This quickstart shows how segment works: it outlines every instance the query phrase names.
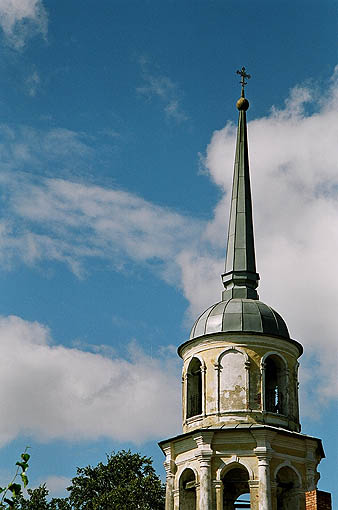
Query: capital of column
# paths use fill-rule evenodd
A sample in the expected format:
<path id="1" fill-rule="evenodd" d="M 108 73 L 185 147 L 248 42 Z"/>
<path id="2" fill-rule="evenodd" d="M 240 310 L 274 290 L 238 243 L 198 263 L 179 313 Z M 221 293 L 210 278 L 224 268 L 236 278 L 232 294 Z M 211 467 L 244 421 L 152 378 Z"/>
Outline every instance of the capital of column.
<path id="1" fill-rule="evenodd" d="M 167 478 L 172 477 L 174 477 L 174 474 L 176 469 L 176 465 L 174 461 L 170 459 L 165 461 L 164 462 L 163 464 L 166 472 L 166 476 Z"/>
<path id="2" fill-rule="evenodd" d="M 257 446 L 254 450 L 258 453 L 270 452 L 272 451 L 271 444 L 273 440 L 276 435 L 276 431 L 265 429 L 267 428 L 263 428 L 261 429 L 257 429 L 251 430 L 251 433 L 254 438 L 256 442 Z"/>
<path id="3" fill-rule="evenodd" d="M 212 452 L 202 450 L 197 453 L 196 457 L 199 462 L 201 470 L 203 468 L 209 468 L 211 464 L 211 462 Z"/>
<path id="4" fill-rule="evenodd" d="M 200 452 L 210 452 L 212 455 L 212 450 L 211 445 L 214 433 L 211 431 L 202 430 L 197 434 L 193 437 L 198 447 Z"/>
<path id="5" fill-rule="evenodd" d="M 217 362 L 215 364 L 214 362 L 214 367 L 215 371 L 218 371 L 216 372 L 220 371 L 221 367 L 221 364 Z"/>
<path id="6" fill-rule="evenodd" d="M 176 470 L 176 466 L 175 462 L 172 457 L 173 456 L 172 445 L 172 444 L 166 445 L 168 446 L 163 447 L 163 451 L 166 457 L 164 462 L 163 463 L 166 473 L 166 477 L 168 481 L 171 477 L 174 477 Z"/>
<path id="7" fill-rule="evenodd" d="M 262 447 L 257 447 L 254 449 L 254 453 L 255 453 L 258 460 L 258 465 L 261 466 L 269 466 L 271 458 L 272 458 L 272 451 L 270 448 Z"/>

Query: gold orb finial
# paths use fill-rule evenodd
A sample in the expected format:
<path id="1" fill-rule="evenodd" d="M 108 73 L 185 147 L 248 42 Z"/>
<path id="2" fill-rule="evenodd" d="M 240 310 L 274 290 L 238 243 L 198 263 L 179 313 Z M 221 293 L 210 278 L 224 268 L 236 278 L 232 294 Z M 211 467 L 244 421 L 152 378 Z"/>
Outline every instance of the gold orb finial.
<path id="1" fill-rule="evenodd" d="M 245 94 L 244 89 L 247 84 L 248 83 L 244 80 L 246 79 L 250 79 L 251 75 L 247 74 L 244 66 L 240 69 L 242 70 L 237 70 L 236 73 L 241 76 L 241 81 L 240 81 L 242 89 L 241 90 L 241 98 L 237 101 L 236 106 L 239 111 L 247 111 L 249 107 L 249 103 L 247 99 L 245 98 Z"/>
<path id="2" fill-rule="evenodd" d="M 240 111 L 247 111 L 249 107 L 249 101 L 244 97 L 240 97 L 237 102 L 236 105 L 237 109 Z"/>

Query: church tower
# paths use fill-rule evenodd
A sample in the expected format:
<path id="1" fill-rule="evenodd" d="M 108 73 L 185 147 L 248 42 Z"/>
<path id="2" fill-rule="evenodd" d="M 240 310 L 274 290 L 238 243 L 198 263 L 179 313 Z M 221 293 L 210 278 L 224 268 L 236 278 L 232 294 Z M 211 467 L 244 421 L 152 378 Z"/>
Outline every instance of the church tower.
<path id="1" fill-rule="evenodd" d="M 257 292 L 259 277 L 256 268 L 249 169 L 246 114 L 250 104 L 244 94 L 245 79 L 249 78 L 244 67 L 236 73 L 241 74 L 242 94 L 236 104 L 239 114 L 225 270 L 222 279 L 224 287 L 221 301 L 211 306 L 201 314 L 192 327 L 190 338 L 177 349 L 183 361 L 182 388 L 183 434 L 159 443 L 166 457 L 166 510 L 233 510 L 241 508 L 256 510 L 306 510 L 306 493 L 315 495 L 318 478 L 317 466 L 324 455 L 321 440 L 302 434 L 299 418 L 298 389 L 298 359 L 303 351 L 301 344 L 291 338 L 284 320 L 274 309 L 260 301 Z"/>

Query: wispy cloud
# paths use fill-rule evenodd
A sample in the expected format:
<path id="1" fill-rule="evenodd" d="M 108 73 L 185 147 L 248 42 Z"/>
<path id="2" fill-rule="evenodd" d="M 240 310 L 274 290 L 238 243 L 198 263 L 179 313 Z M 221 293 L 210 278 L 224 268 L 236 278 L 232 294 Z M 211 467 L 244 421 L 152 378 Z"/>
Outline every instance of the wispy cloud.
<path id="1" fill-rule="evenodd" d="M 158 73 L 147 58 L 143 57 L 139 60 L 142 73 L 143 84 L 136 89 L 138 93 L 145 97 L 149 102 L 154 98 L 159 98 L 166 116 L 175 120 L 179 123 L 188 120 L 188 116 L 181 107 L 180 100 L 181 93 L 178 87 L 168 76 Z"/>
<path id="2" fill-rule="evenodd" d="M 47 34 L 48 19 L 46 10 L 43 4 L 42 0 L 0 0 L 0 24 L 7 42 L 9 45 L 18 50 L 22 49 L 28 39 L 37 34 L 41 34 L 45 38 Z"/>
<path id="3" fill-rule="evenodd" d="M 187 239 L 197 240 L 200 236 L 203 223 L 198 222 L 162 207 L 153 204 L 131 193 L 60 179 L 44 178 L 37 182 L 28 174 L 17 174 L 13 184 L 13 174 L 1 174 L 0 187 L 8 197 L 6 218 L 1 224 L 0 258 L 5 262 L 9 262 L 15 255 L 31 265 L 45 259 L 64 261 L 79 275 L 86 266 L 87 259 L 99 258 L 112 261 L 116 268 L 121 268 L 126 258 L 137 263 L 147 264 L 165 277 L 179 281 L 175 261 L 177 255 L 187 243 Z M 14 216 L 19 220 L 13 222 Z"/>
<path id="4" fill-rule="evenodd" d="M 33 98 L 36 94 L 40 84 L 40 77 L 37 71 L 33 71 L 26 79 L 26 82 L 25 80 L 27 94 Z"/>

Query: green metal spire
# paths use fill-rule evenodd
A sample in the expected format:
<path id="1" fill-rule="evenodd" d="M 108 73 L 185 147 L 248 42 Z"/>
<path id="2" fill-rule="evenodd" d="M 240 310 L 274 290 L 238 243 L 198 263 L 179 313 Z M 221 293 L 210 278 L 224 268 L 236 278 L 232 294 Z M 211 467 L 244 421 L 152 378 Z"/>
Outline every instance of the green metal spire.
<path id="1" fill-rule="evenodd" d="M 245 78 L 250 78 L 244 67 L 236 73 L 241 75 L 242 94 L 236 105 L 239 111 L 239 115 L 235 159 L 231 206 L 229 223 L 225 272 L 221 277 L 225 288 L 223 292 L 223 300 L 234 298 L 243 298 L 258 299 L 257 289 L 259 276 L 256 271 L 251 193 L 250 183 L 248 149 L 246 117 L 246 111 L 249 107 L 249 103 L 244 94 Z"/>

